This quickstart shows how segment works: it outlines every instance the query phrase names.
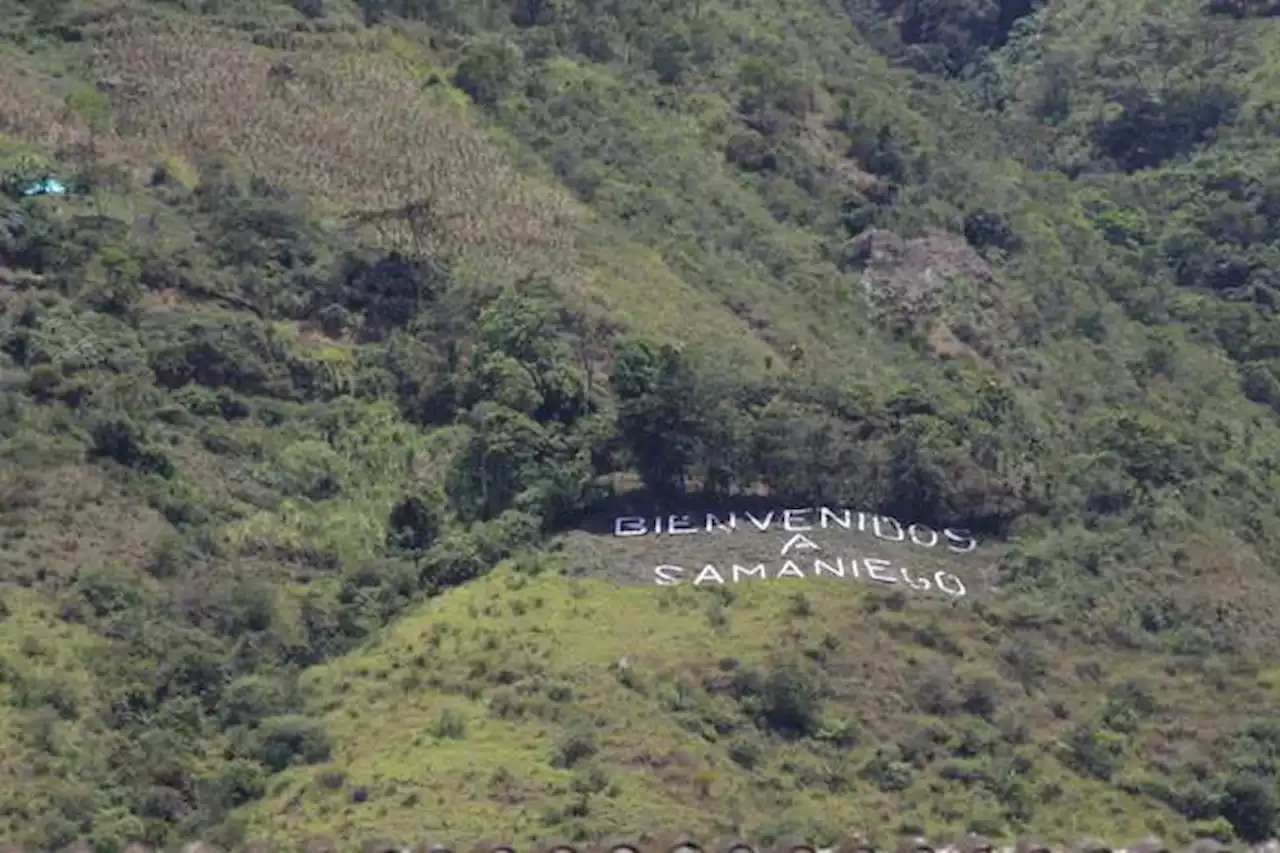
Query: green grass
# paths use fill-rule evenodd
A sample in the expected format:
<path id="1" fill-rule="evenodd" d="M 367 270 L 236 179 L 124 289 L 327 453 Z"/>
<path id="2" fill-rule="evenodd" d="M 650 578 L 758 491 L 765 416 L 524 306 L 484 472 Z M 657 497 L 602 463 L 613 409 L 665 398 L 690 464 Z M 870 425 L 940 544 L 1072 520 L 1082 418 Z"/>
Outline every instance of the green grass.
<path id="1" fill-rule="evenodd" d="M 1185 837 L 1189 827 L 1144 797 L 1124 795 L 1102 782 L 1082 780 L 1060 760 L 1061 741 L 1071 726 L 1098 711 L 1098 693 L 1132 678 L 1146 685 L 1159 708 L 1128 737 L 1145 751 L 1188 750 L 1188 732 L 1204 737 L 1224 724 L 1215 707 L 1196 703 L 1204 673 L 1195 663 L 1059 647 L 1024 690 L 1008 665 L 992 663 L 1021 643 L 1039 649 L 1034 631 L 1019 635 L 982 620 L 972 605 L 886 601 L 883 595 L 831 581 L 740 585 L 731 592 L 618 588 L 599 581 L 528 577 L 503 569 L 405 618 L 367 649 L 309 672 L 304 688 L 339 744 L 331 765 L 285 772 L 273 794 L 248 812 L 249 832 L 287 845 L 316 832 L 338 837 L 448 838 L 459 844 L 487 836 L 527 841 L 557 833 L 579 837 L 683 827 L 704 835 L 738 831 L 754 838 L 798 830 L 826 837 L 855 826 L 880 830 L 916 823 L 938 837 L 1002 822 L 1003 803 L 982 785 L 954 790 L 939 775 L 965 766 L 984 774 L 1015 772 L 1010 784 L 1031 804 L 1027 832 L 1061 843 L 1084 834 L 1120 839 L 1155 830 L 1171 838 Z M 849 722 L 858 742 L 851 749 L 813 740 L 791 742 L 756 726 L 729 692 L 734 675 L 807 658 L 820 662 L 829 694 L 821 703 L 822 723 L 830 730 Z M 935 738 L 905 791 L 882 791 L 862 774 L 876 750 L 920 743 Z M 986 678 L 999 698 L 990 722 L 953 708 L 925 714 L 938 683 L 952 702 Z M 1234 701 L 1263 704 L 1276 694 L 1262 673 L 1226 675 Z M 584 731 L 598 751 L 578 767 L 556 767 L 557 750 Z M 605 781 L 579 817 L 564 813 L 577 801 L 573 786 L 594 771 Z M 965 739 L 1015 732 L 1012 741 L 963 759 Z M 465 720 L 465 737 L 443 738 L 432 731 L 447 712 Z M 758 747 L 762 763 L 746 771 L 729 757 L 745 743 Z M 1146 770 L 1134 751 L 1118 772 L 1136 779 Z M 327 789 L 318 778 L 342 773 L 342 786 Z M 367 802 L 351 802 L 356 787 L 367 789 Z M 1101 673 L 1078 666 L 1098 662 Z"/>

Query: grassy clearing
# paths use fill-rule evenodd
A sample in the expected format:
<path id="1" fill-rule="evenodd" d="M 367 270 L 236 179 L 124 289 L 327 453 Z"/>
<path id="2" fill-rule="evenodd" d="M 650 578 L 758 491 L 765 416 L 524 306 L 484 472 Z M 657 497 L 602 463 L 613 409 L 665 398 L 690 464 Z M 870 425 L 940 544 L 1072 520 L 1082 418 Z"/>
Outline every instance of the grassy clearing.
<path id="1" fill-rule="evenodd" d="M 981 786 L 942 792 L 939 775 L 1008 760 L 1021 768 L 1005 784 L 1027 787 L 1030 833 L 1061 841 L 1084 834 L 1121 838 L 1151 830 L 1182 838 L 1189 828 L 1142 796 L 1129 795 L 1063 767 L 1062 743 L 1073 725 L 1095 713 L 1105 687 L 1137 679 L 1159 708 L 1128 736 L 1145 751 L 1198 754 L 1226 730 L 1215 702 L 1205 701 L 1200 665 L 1119 653 L 1099 657 L 1059 647 L 1039 665 L 1018 660 L 1013 648 L 1025 643 L 1029 655 L 1042 648 L 1038 639 L 985 623 L 974 605 L 887 599 L 880 593 L 831 581 L 740 585 L 731 591 L 619 588 L 603 582 L 525 576 L 504 570 L 433 603 L 389 629 L 370 648 L 309 672 L 305 688 L 340 744 L 330 765 L 286 772 L 274 794 L 250 810 L 248 832 L 291 844 L 316 831 L 352 841 L 365 837 L 448 838 L 458 844 L 486 836 L 528 841 L 540 836 L 685 827 L 701 833 L 738 832 L 770 837 L 792 828 L 822 834 L 916 824 L 938 834 L 976 826 L 1001 834 L 1005 805 Z M 820 728 L 848 726 L 853 743 L 831 744 L 830 734 L 790 740 L 755 726 L 728 686 L 743 671 L 807 658 L 819 661 L 826 676 Z M 961 696 L 967 684 L 987 684 L 998 698 L 989 723 L 955 708 L 926 709 L 940 678 Z M 868 770 L 876 753 L 931 741 L 902 791 Z M 948 755 L 990 725 L 1023 733 L 1004 757 Z M 1276 691 L 1266 673 L 1228 674 L 1214 669 L 1212 677 L 1229 681 L 1234 701 L 1261 708 Z M 1134 752 L 1116 772 L 1140 777 L 1145 768 Z M 584 753 L 572 767 L 560 767 L 566 748 Z M 352 802 L 358 787 L 368 800 Z"/>

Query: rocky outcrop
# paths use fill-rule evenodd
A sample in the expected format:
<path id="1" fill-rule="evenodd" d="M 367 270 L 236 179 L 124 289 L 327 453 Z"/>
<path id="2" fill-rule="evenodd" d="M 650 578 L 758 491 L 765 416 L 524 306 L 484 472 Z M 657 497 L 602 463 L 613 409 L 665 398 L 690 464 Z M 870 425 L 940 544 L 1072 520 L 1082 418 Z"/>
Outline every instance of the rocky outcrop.
<path id="1" fill-rule="evenodd" d="M 928 344 L 939 358 L 975 354 L 999 366 L 1011 331 L 1003 289 L 990 265 L 963 237 L 945 232 L 933 232 L 909 240 L 887 230 L 873 228 L 848 241 L 841 260 L 842 268 L 859 276 L 860 288 L 875 321 L 895 333 L 915 335 Z"/>

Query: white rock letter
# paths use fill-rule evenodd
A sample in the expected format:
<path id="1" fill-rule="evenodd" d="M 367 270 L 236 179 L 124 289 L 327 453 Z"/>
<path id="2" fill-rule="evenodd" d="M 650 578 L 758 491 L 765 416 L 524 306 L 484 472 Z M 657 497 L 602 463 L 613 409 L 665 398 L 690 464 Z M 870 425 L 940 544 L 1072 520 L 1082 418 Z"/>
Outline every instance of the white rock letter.
<path id="1" fill-rule="evenodd" d="M 684 573 L 684 568 L 672 565 L 661 565 L 654 568 L 655 579 L 655 583 L 660 586 L 672 586 L 679 585 L 681 581 L 678 576 Z"/>
<path id="2" fill-rule="evenodd" d="M 718 516 L 708 513 L 705 519 L 707 533 L 717 529 L 732 533 L 736 528 L 736 516 L 733 512 L 729 513 L 727 523 L 721 521 Z"/>
<path id="3" fill-rule="evenodd" d="M 935 575 L 934 579 L 938 588 L 956 597 L 962 597 L 966 595 L 966 589 L 960 578 L 955 575 L 945 571 L 938 571 Z"/>
<path id="4" fill-rule="evenodd" d="M 906 535 L 902 526 L 897 520 L 891 517 L 877 515 L 873 517 L 873 534 L 879 538 L 886 539 L 892 541 L 905 541 Z M 896 536 L 885 536 L 881 530 L 881 521 L 887 522 L 891 522 L 896 531 Z"/>
<path id="5" fill-rule="evenodd" d="M 889 561 L 875 558 L 866 558 L 864 561 L 868 576 L 884 583 L 894 584 L 898 582 L 892 575 L 887 573 L 891 569 L 891 565 Z M 877 572 L 886 572 L 884 575 Z"/>
<path id="6" fill-rule="evenodd" d="M 705 583 L 718 583 L 723 585 L 725 581 L 714 565 L 707 564 L 699 573 L 693 582 L 696 587 Z"/>
<path id="7" fill-rule="evenodd" d="M 820 525 L 825 530 L 828 526 L 828 520 L 842 527 L 847 530 L 851 529 L 852 523 L 852 512 L 848 509 L 844 509 L 843 519 L 830 509 L 822 506 L 819 510 Z"/>
<path id="8" fill-rule="evenodd" d="M 841 578 L 845 578 L 845 565 L 842 558 L 836 558 L 836 568 L 832 568 L 827 562 L 820 560 L 815 560 L 814 565 L 814 576 L 816 577 L 825 572 Z"/>
<path id="9" fill-rule="evenodd" d="M 928 591 L 931 587 L 930 581 L 922 577 L 918 579 L 912 577 L 910 570 L 906 567 L 900 567 L 900 573 L 904 581 L 913 588 L 920 591 Z"/>
<path id="10" fill-rule="evenodd" d="M 697 532 L 697 528 L 692 523 L 690 516 L 686 515 L 671 515 L 668 519 L 667 532 L 670 534 L 684 534 Z"/>
<path id="11" fill-rule="evenodd" d="M 803 579 L 804 575 L 801 569 L 792 561 L 787 561 L 776 575 L 776 579 L 780 579 L 784 577 L 794 577 Z"/>
<path id="12" fill-rule="evenodd" d="M 642 517 L 620 517 L 615 519 L 615 536 L 636 536 L 643 535 L 648 532 L 646 518 Z"/>
<path id="13" fill-rule="evenodd" d="M 814 511 L 810 508 L 803 509 L 790 509 L 784 510 L 784 529 L 790 532 L 801 531 L 808 531 L 812 530 L 812 525 L 801 517 Z"/>
<path id="14" fill-rule="evenodd" d="M 802 534 L 796 534 L 781 549 L 780 556 L 785 556 L 794 548 L 798 548 L 808 550 L 822 550 L 819 546 Z"/>
<path id="15" fill-rule="evenodd" d="M 915 524 L 911 524 L 908 528 L 908 533 L 913 543 L 924 547 L 931 548 L 937 545 L 939 538 L 938 533 L 925 525 Z M 929 541 L 921 541 L 919 530 L 926 531 L 929 537 Z"/>
<path id="16" fill-rule="evenodd" d="M 950 550 L 960 553 L 966 553 L 974 550 L 977 546 L 977 540 L 970 535 L 969 531 L 962 529 L 951 529 L 949 528 L 944 530 L 944 536 L 951 542 L 960 544 L 953 544 L 948 546 Z"/>

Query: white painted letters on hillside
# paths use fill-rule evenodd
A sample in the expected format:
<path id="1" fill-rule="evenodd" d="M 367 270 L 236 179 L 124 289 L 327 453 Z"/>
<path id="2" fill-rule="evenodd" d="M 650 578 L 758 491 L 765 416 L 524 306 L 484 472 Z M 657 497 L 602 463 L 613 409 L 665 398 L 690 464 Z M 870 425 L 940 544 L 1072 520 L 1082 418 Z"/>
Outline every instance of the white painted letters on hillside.
<path id="1" fill-rule="evenodd" d="M 737 526 L 737 519 L 735 514 L 730 512 L 727 518 L 727 522 L 722 522 L 716 515 L 708 513 L 706 516 L 706 531 L 710 532 L 716 529 L 722 530 L 726 532 L 733 532 Z"/>
<path id="2" fill-rule="evenodd" d="M 868 576 L 883 583 L 894 584 L 898 581 L 891 575 L 886 573 L 891 567 L 890 561 L 873 558 L 866 558 L 864 563 Z"/>
<path id="3" fill-rule="evenodd" d="M 782 547 L 780 555 L 785 556 L 792 550 L 797 548 L 808 550 L 821 550 L 819 546 L 802 534 L 796 534 Z"/>
<path id="4" fill-rule="evenodd" d="M 806 520 L 796 520 L 801 516 L 811 513 L 812 509 L 806 508 L 804 509 L 788 509 L 784 511 L 784 529 L 790 532 L 806 532 L 812 530 L 812 525 Z"/>
<path id="5" fill-rule="evenodd" d="M 679 576 L 684 573 L 684 569 L 678 566 L 666 565 L 662 565 L 655 568 L 655 582 L 660 586 L 673 586 L 680 583 Z"/>
<path id="6" fill-rule="evenodd" d="M 750 567 L 734 564 L 726 572 L 712 564 L 704 565 L 689 583 L 696 587 L 741 582 L 747 580 L 772 581 L 784 579 L 830 577 L 853 580 L 861 580 L 858 557 L 839 558 L 815 559 L 807 565 L 792 559 L 777 565 L 757 564 Z M 906 566 L 894 566 L 890 561 L 877 558 L 861 559 L 867 578 L 883 584 L 894 585 L 902 584 L 916 591 L 925 592 L 936 590 L 956 598 L 966 597 L 968 591 L 960 578 L 950 572 L 938 571 L 930 578 L 915 575 Z M 654 583 L 665 588 L 685 584 L 686 569 L 676 565 L 662 565 L 654 568 Z"/>
<path id="7" fill-rule="evenodd" d="M 944 536 L 953 543 L 961 543 L 949 545 L 949 549 L 958 553 L 966 553 L 974 550 L 977 546 L 977 541 L 971 536 L 967 530 L 955 530 L 948 528 L 943 531 Z"/>
<path id="8" fill-rule="evenodd" d="M 694 533 L 698 532 L 698 528 L 694 526 L 689 515 L 670 515 L 668 521 L 667 531 L 672 534 L 679 534 Z"/>
<path id="9" fill-rule="evenodd" d="M 873 532 L 876 537 L 893 541 L 905 541 L 906 535 L 902 526 L 897 520 L 890 517 L 877 515 L 873 519 Z M 886 535 L 882 530 L 882 522 L 891 523 L 894 529 L 894 535 Z"/>
<path id="10" fill-rule="evenodd" d="M 935 582 L 938 588 L 954 596 L 961 597 L 966 594 L 966 589 L 960 578 L 953 574 L 943 571 L 938 571 L 935 575 Z"/>
<path id="11" fill-rule="evenodd" d="M 916 548 L 935 549 L 944 543 L 946 550 L 956 554 L 966 554 L 977 549 L 979 543 L 968 529 L 944 528 L 940 531 L 918 522 L 903 525 L 897 518 L 843 508 L 820 506 L 770 510 L 759 516 L 752 512 L 684 513 L 649 516 L 621 516 L 614 519 L 614 536 L 623 537 L 654 535 L 686 536 L 701 533 L 732 534 L 744 530 L 766 533 L 776 529 L 791 534 L 780 549 L 780 563 L 730 564 L 721 567 L 709 563 L 696 570 L 666 563 L 653 569 L 656 586 L 699 586 L 737 583 L 747 580 L 774 580 L 813 577 L 829 577 L 856 581 L 869 580 L 925 593 L 935 591 L 955 598 L 965 597 L 968 592 L 962 579 L 948 571 L 936 571 L 932 575 L 922 574 L 889 558 L 820 555 L 825 546 L 812 539 L 813 531 L 838 530 L 868 534 L 884 542 Z M 741 518 L 750 525 L 742 527 Z"/>
<path id="12" fill-rule="evenodd" d="M 910 569 L 904 566 L 900 568 L 900 574 L 907 585 L 919 591 L 928 591 L 931 587 L 929 580 L 925 578 L 913 578 L 911 574 Z"/>
<path id="13" fill-rule="evenodd" d="M 847 530 L 851 529 L 852 521 L 852 511 L 846 508 L 843 512 L 843 516 L 838 515 L 833 511 L 826 507 L 819 507 L 819 523 L 822 528 L 826 530 L 829 521 Z"/>
<path id="14" fill-rule="evenodd" d="M 614 530 L 615 536 L 634 536 L 643 535 L 648 532 L 646 519 L 642 517 L 624 517 L 615 518 Z"/>
<path id="15" fill-rule="evenodd" d="M 805 533 L 818 529 L 826 530 L 833 528 L 869 533 L 884 541 L 909 543 L 915 546 L 932 549 L 944 540 L 949 551 L 957 553 L 969 553 L 977 548 L 979 542 L 967 529 L 945 528 L 940 532 L 917 521 L 906 526 L 896 518 L 865 512 L 819 506 L 767 511 L 762 517 L 747 510 L 741 514 L 754 530 L 764 533 L 779 526 L 788 533 Z M 686 535 L 698 533 L 734 533 L 741 530 L 738 513 L 708 513 L 697 520 L 693 514 L 674 514 L 653 517 L 621 516 L 614 519 L 614 536 L 631 537 L 647 535 Z"/>
<path id="16" fill-rule="evenodd" d="M 715 566 L 708 564 L 703 567 L 694 581 L 695 585 L 700 585 L 708 582 L 725 583 L 724 579 L 719 573 Z"/>
<path id="17" fill-rule="evenodd" d="M 939 537 L 937 532 L 925 526 L 918 524 L 911 524 L 907 529 L 908 534 L 913 544 L 919 545 L 924 547 L 931 548 L 937 544 Z M 930 538 L 926 541 L 922 541 L 920 531 L 926 531 Z"/>
<path id="18" fill-rule="evenodd" d="M 776 577 L 780 579 L 784 577 L 793 577 L 803 579 L 805 576 L 803 572 L 793 561 L 787 560 L 779 571 Z"/>
<path id="19" fill-rule="evenodd" d="M 828 563 L 822 560 L 814 560 L 814 577 L 821 576 L 824 572 L 833 576 L 842 578 L 845 577 L 845 566 L 843 558 L 836 558 L 836 564 L 834 568 Z M 856 559 L 854 562 L 856 575 Z"/>

